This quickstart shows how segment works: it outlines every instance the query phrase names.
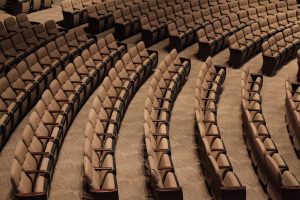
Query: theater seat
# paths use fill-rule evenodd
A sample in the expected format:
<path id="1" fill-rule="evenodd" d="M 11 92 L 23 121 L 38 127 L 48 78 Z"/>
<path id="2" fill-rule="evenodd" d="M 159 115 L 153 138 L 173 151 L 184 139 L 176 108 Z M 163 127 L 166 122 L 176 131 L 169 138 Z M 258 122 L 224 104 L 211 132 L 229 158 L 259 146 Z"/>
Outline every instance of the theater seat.
<path id="1" fill-rule="evenodd" d="M 71 0 L 65 0 L 61 2 L 62 11 L 64 19 L 65 25 L 70 26 L 72 27 L 77 26 L 80 24 L 80 11 L 74 9 L 72 5 Z"/>

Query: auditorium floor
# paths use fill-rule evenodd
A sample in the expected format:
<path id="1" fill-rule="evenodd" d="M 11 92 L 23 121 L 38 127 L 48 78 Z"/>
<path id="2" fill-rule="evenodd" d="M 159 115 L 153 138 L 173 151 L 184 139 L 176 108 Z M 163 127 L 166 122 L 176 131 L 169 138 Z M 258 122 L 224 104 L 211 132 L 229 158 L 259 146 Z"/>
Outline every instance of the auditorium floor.
<path id="1" fill-rule="evenodd" d="M 183 188 L 184 199 L 189 200 L 201 199 L 206 200 L 211 198 L 208 192 L 198 158 L 194 129 L 194 93 L 197 76 L 202 63 L 196 58 L 197 43 L 183 51 L 180 56 L 192 58 L 192 68 L 189 78 L 178 97 L 175 103 L 172 115 L 170 130 L 172 157 L 180 184 Z M 150 78 L 140 89 L 132 101 L 127 111 L 122 124 L 117 143 L 116 158 L 119 195 L 121 200 L 136 200 L 151 199 L 146 186 L 146 180 L 144 173 L 143 118 L 144 103 L 150 80 Z M 223 139 L 235 172 L 247 189 L 247 200 L 259 200 L 268 199 L 259 183 L 251 164 L 243 137 L 240 104 L 240 70 L 228 67 L 226 80 L 223 87 L 223 91 L 218 106 L 218 121 Z M 88 196 L 83 194 L 82 183 L 83 172 L 84 132 L 88 114 L 95 94 L 90 97 L 77 116 L 69 130 L 59 155 L 51 186 L 50 199 L 59 199 L 68 200 L 81 199 Z M 297 158 L 287 132 L 285 121 L 285 95 L 284 82 L 286 74 L 294 81 L 297 70 L 297 63 L 296 58 L 280 70 L 274 77 L 264 77 L 263 96 L 263 112 L 267 121 L 267 125 L 278 148 L 293 173 L 300 179 L 299 159 Z M 12 199 L 11 187 L 9 172 L 16 144 L 20 141 L 23 130 L 29 120 L 30 112 L 19 125 L 0 154 L 0 200 Z M 41 22 L 51 19 L 60 20 L 61 16 L 60 7 L 53 6 L 53 8 L 29 15 L 30 19 Z M 246 64 L 253 73 L 259 71 L 262 64 L 262 57 L 260 53 Z M 160 61 L 168 52 L 166 48 L 169 40 L 165 40 L 151 47 L 158 50 Z M 229 57 L 229 51 L 225 50 L 213 57 L 217 64 L 225 64 Z M 124 40 L 131 48 L 140 40 L 140 34 Z M 0 19 L 7 15 L 0 12 Z"/>

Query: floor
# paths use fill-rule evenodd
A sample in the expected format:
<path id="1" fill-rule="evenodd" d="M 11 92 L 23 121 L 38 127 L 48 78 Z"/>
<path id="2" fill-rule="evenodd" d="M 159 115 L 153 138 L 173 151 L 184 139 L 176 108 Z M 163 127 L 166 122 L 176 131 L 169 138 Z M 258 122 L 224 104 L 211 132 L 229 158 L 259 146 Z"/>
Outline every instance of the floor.
<path id="1" fill-rule="evenodd" d="M 197 76 L 202 62 L 196 58 L 197 44 L 196 44 L 181 52 L 180 56 L 192 58 L 192 68 L 189 78 L 178 97 L 173 108 L 170 130 L 172 157 L 180 184 L 183 188 L 184 200 L 204 200 L 211 199 L 206 186 L 197 152 L 197 145 L 194 141 L 195 135 L 193 128 L 194 124 L 194 92 Z M 130 105 L 124 118 L 117 143 L 116 156 L 119 195 L 121 200 L 135 200 L 152 199 L 146 186 L 147 179 L 144 175 L 143 116 L 144 102 L 146 97 L 150 79 L 139 90 Z M 228 67 L 226 79 L 218 107 L 218 120 L 223 139 L 235 172 L 247 189 L 247 200 L 263 200 L 268 198 L 259 183 L 251 164 L 243 137 L 240 104 L 240 70 Z M 93 94 L 80 111 L 69 130 L 59 155 L 51 186 L 50 199 L 60 199 L 67 200 L 81 199 L 85 196 L 82 190 L 84 138 L 84 129 L 94 96 Z M 292 172 L 300 179 L 300 172 L 299 161 L 294 151 L 286 129 L 285 118 L 285 96 L 284 81 L 287 74 L 294 81 L 297 70 L 297 63 L 295 58 L 280 70 L 274 77 L 264 77 L 263 98 L 263 112 L 267 121 L 267 125 L 278 148 L 280 153 L 288 164 Z M 20 141 L 22 132 L 28 121 L 30 113 L 28 114 L 16 129 L 8 142 L 0 154 L 0 200 L 13 199 L 12 190 L 9 177 L 9 172 L 16 144 Z M 28 15 L 31 20 L 42 22 L 52 18 L 58 21 L 62 19 L 61 11 L 59 6 L 54 5 L 53 8 Z M 258 72 L 262 64 L 262 57 L 260 53 L 245 64 L 254 72 Z M 168 39 L 150 47 L 159 51 L 160 61 L 167 53 Z M 226 64 L 229 57 L 229 50 L 224 50 L 212 58 L 217 64 Z M 126 40 L 130 48 L 140 40 L 139 34 Z M 0 21 L 8 15 L 0 10 Z"/>

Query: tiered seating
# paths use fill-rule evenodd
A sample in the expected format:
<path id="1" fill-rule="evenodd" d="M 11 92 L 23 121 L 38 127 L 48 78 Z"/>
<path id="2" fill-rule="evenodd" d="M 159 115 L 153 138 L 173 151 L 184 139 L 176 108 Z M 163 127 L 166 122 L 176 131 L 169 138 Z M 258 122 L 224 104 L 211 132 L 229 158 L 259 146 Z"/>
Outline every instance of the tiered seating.
<path id="1" fill-rule="evenodd" d="M 93 102 L 93 107 L 90 111 L 85 131 L 84 175 L 85 186 L 88 193 L 90 193 L 95 199 L 103 199 L 118 200 L 118 191 L 116 175 L 116 167 L 114 153 L 117 138 L 122 119 L 131 100 L 136 92 L 143 83 L 150 75 L 157 65 L 158 53 L 154 51 L 147 50 L 142 41 L 136 45 L 138 46 L 132 48 L 116 63 L 115 68 L 112 68 L 99 88 L 96 96 Z"/>
<path id="2" fill-rule="evenodd" d="M 285 84 L 286 94 L 286 101 L 285 105 L 286 109 L 286 121 L 289 134 L 293 143 L 298 156 L 300 157 L 300 137 L 299 132 L 300 134 L 299 127 L 299 111 L 300 111 L 299 107 L 300 99 L 300 87 L 299 83 L 290 82 L 289 80 L 286 80 Z"/>
<path id="3" fill-rule="evenodd" d="M 112 28 L 113 26 L 114 21 L 112 13 L 108 12 L 105 8 L 105 5 L 102 1 L 101 3 L 91 6 L 87 8 L 88 17 L 89 31 L 92 33 L 98 33 L 108 29 Z M 73 25 L 76 26 L 76 24 Z"/>
<path id="4" fill-rule="evenodd" d="M 29 119 L 28 125 L 25 128 L 22 137 L 22 141 L 17 145 L 13 162 L 10 174 L 12 183 L 15 193 L 15 197 L 19 199 L 47 199 L 52 176 L 55 166 L 58 153 L 68 129 L 80 108 L 92 93 L 95 88 L 100 84 L 111 67 L 100 59 L 94 55 L 102 55 L 100 51 L 96 52 L 89 50 L 84 50 L 81 55 L 75 58 L 73 63 L 69 63 L 65 68 L 65 70 L 60 72 L 55 80 L 51 82 L 50 86 L 43 94 L 40 101 L 36 105 Z M 118 55 L 112 53 L 102 57 L 113 57 Z M 91 49 L 93 45 L 98 46 L 103 39 L 99 39 L 97 43 L 90 46 Z M 104 48 L 102 42 L 100 48 Z"/>
<path id="5" fill-rule="evenodd" d="M 244 27 L 245 27 L 245 24 L 240 22 L 238 15 L 233 13 L 227 16 L 225 16 L 217 20 L 212 23 L 207 25 L 202 28 L 197 32 L 198 44 L 199 48 L 198 53 L 198 57 L 202 60 L 206 60 L 208 57 L 213 55 L 221 50 L 222 50 L 228 46 L 228 40 L 229 36 L 233 34 Z"/>
<path id="6" fill-rule="evenodd" d="M 177 19 L 182 18 L 186 14 L 191 14 L 192 12 L 191 6 L 189 2 L 179 1 L 164 1 L 151 0 L 144 2 L 140 3 L 137 5 L 133 5 L 128 8 L 122 8 L 121 11 L 116 10 L 114 13 L 115 22 L 120 21 L 116 27 L 116 37 L 120 40 L 124 39 L 130 36 L 139 32 L 142 30 L 142 39 L 145 43 L 146 46 L 150 46 L 150 45 L 163 39 L 167 36 L 167 24 Z M 126 10 L 128 14 L 124 14 L 124 10 Z"/>
<path id="7" fill-rule="evenodd" d="M 174 22 L 169 22 L 168 28 L 169 32 L 170 40 L 170 48 L 174 47 L 179 51 L 197 41 L 195 37 L 190 38 L 193 33 L 195 36 L 197 31 L 201 30 L 198 40 L 200 40 L 200 48 L 199 53 L 203 51 L 204 55 L 202 59 L 204 60 L 211 55 L 206 55 L 206 50 L 208 47 L 208 52 L 215 53 L 221 49 L 228 46 L 226 41 L 225 46 L 223 40 L 227 41 L 227 39 L 232 33 L 224 31 L 221 22 L 223 18 L 233 13 L 237 14 L 239 23 L 242 24 L 249 24 L 253 22 L 258 20 L 259 18 L 263 18 L 262 13 L 264 11 L 266 15 L 273 13 L 276 14 L 277 10 L 281 10 L 284 8 L 288 11 L 288 7 L 286 2 L 280 3 L 281 7 L 277 6 L 278 2 L 272 4 L 271 10 L 266 9 L 267 7 L 261 5 L 256 8 L 251 5 L 247 0 L 245 0 L 238 3 L 237 1 L 233 1 L 226 4 L 216 5 L 202 10 L 191 9 L 191 6 L 186 7 L 185 6 L 186 10 L 182 9 L 181 15 L 192 14 L 197 17 L 193 23 L 194 25 L 199 18 L 203 21 L 210 24 L 207 25 L 199 23 L 199 26 L 188 26 L 187 23 L 184 23 L 179 14 L 179 19 Z M 213 43 L 219 43 L 219 37 L 224 38 L 220 40 L 223 44 L 216 45 L 220 47 L 215 48 L 211 40 L 213 39 L 215 40 Z M 258 15 L 258 9 L 260 9 L 260 15 Z M 265 8 L 265 10 L 261 10 L 261 7 Z M 211 49 L 210 44 L 214 47 Z M 200 9 L 200 7 L 195 6 Z M 224 37 L 223 32 L 225 35 Z"/>
<path id="8" fill-rule="evenodd" d="M 159 199 L 163 200 L 167 199 L 182 200 L 183 198 L 182 190 L 177 179 L 171 157 L 171 151 L 169 137 L 169 123 L 172 109 L 177 96 L 182 86 L 183 86 L 190 71 L 191 65 L 191 61 L 186 58 L 180 58 L 177 54 L 177 52 L 174 48 L 159 65 L 152 79 L 145 104 L 144 115 L 144 127 L 146 150 L 146 162 L 154 199 Z"/>
<path id="9" fill-rule="evenodd" d="M 51 41 L 44 47 L 39 48 L 36 52 L 29 55 L 22 61 L 9 71 L 4 77 L 0 78 L 1 84 L 0 88 L 2 92 L 0 98 L 2 103 L 1 106 L 1 115 L 7 115 L 5 121 L 1 121 L 1 127 L 3 127 L 3 132 L 1 131 L 2 144 L 0 142 L 0 147 L 3 147 L 5 143 L 8 139 L 12 132 L 19 122 L 28 111 L 39 99 L 43 92 L 57 76 L 70 62 L 74 61 L 74 63 L 77 67 L 78 58 L 74 60 L 75 57 L 81 53 L 84 60 L 78 60 L 86 64 L 89 69 L 102 67 L 100 69 L 96 70 L 98 79 L 103 76 L 103 65 L 113 66 L 115 60 L 120 58 L 126 51 L 127 47 L 123 44 L 117 43 L 114 39 L 112 34 L 110 34 L 104 39 L 99 39 L 96 44 L 93 39 L 88 39 L 84 33 L 82 27 L 78 27 L 72 31 L 70 31 L 63 36 L 59 36 L 55 41 Z M 10 125 L 7 125 L 6 121 L 11 121 Z M 87 54 L 87 47 L 90 51 L 90 54 Z M 92 55 L 95 61 L 90 60 Z M 14 108 L 9 114 L 10 108 Z"/>
<path id="10" fill-rule="evenodd" d="M 170 49 L 174 49 L 174 48 L 178 51 L 180 51 L 185 47 L 190 45 L 195 42 L 196 37 L 195 37 L 197 29 L 193 27 L 188 27 L 185 23 L 183 19 L 179 19 L 174 22 L 173 22 L 168 25 L 169 41 L 169 47 Z M 200 28 L 199 26 L 196 28 Z"/>
<path id="11" fill-rule="evenodd" d="M 288 199 L 295 200 L 299 198 L 300 190 L 300 184 L 296 177 L 292 174 L 283 158 L 279 153 L 277 148 L 266 125 L 266 122 L 262 112 L 261 100 L 261 96 L 260 92 L 263 85 L 263 78 L 261 74 L 250 73 L 248 68 L 243 70 L 241 78 L 242 87 L 241 91 L 242 95 L 242 111 L 244 135 L 252 162 L 261 182 L 265 187 L 271 199 L 280 200 Z"/>
<path id="12" fill-rule="evenodd" d="M 4 4 L 6 9 L 7 10 L 11 13 L 15 15 L 21 13 L 27 13 L 36 11 L 47 8 L 51 7 L 52 3 L 52 1 L 50 0 L 28 0 L 24 1 L 12 0 L 6 0 Z"/>
<path id="13" fill-rule="evenodd" d="M 115 30 L 114 34 L 115 36 L 119 41 L 124 39 L 139 32 L 140 30 L 140 25 L 139 16 L 135 16 L 132 14 L 131 7 L 124 7 L 124 8 L 116 10 L 113 13 L 115 26 Z"/>
<path id="14" fill-rule="evenodd" d="M 87 9 L 90 5 L 82 4 L 84 3 L 80 0 L 63 0 L 61 4 L 64 20 L 64 24 L 67 25 L 72 26 L 70 27 L 76 26 L 81 23 L 86 23 L 88 18 Z M 91 3 L 93 2 L 91 1 L 90 1 Z"/>
<path id="15" fill-rule="evenodd" d="M 55 39 L 58 33 L 62 34 L 66 33 L 58 29 L 54 21 L 51 20 L 46 22 L 45 25 L 30 22 L 25 14 L 19 14 L 16 18 L 12 17 L 9 17 L 4 20 L 4 23 L 0 22 L 0 26 L 2 30 L 0 34 L 0 71 L 1 77 L 9 70 L 27 56 L 35 51 L 39 48 L 46 45 L 46 44 Z"/>
<path id="16" fill-rule="evenodd" d="M 197 137 L 199 148 L 199 152 L 201 163 L 207 183 L 214 198 L 215 199 L 228 199 L 232 200 L 234 199 L 239 200 L 246 199 L 246 189 L 242 184 L 234 172 L 230 161 L 227 155 L 218 125 L 217 118 L 217 104 L 220 94 L 221 87 L 226 77 L 226 68 L 218 65 L 214 64 L 212 59 L 209 56 L 203 65 L 198 76 L 196 87 L 195 96 L 196 127 Z"/>
<path id="17" fill-rule="evenodd" d="M 176 48 L 178 51 L 195 41 L 196 31 L 206 24 L 203 20 L 201 14 L 195 12 L 201 9 L 201 4 L 197 1 L 186 2 L 182 2 L 178 4 L 174 5 L 169 3 L 169 0 L 166 4 L 158 2 L 156 6 L 154 6 L 155 9 L 150 10 L 150 14 L 141 18 L 140 20 L 142 31 L 142 39 L 145 43 L 147 47 L 165 38 L 169 35 L 170 43 L 170 49 Z M 196 16 L 191 16 L 194 12 Z"/>
<path id="18" fill-rule="evenodd" d="M 263 62 L 262 70 L 263 74 L 267 75 L 271 75 L 275 73 L 284 63 L 286 63 L 296 56 L 298 51 L 300 47 L 300 28 L 299 24 L 297 24 L 289 28 L 287 28 L 283 31 L 277 33 L 262 44 L 262 48 Z"/>
<path id="19" fill-rule="evenodd" d="M 279 14 L 272 16 L 270 16 L 257 22 L 252 23 L 250 26 L 247 26 L 233 35 L 229 37 L 229 45 L 230 55 L 229 64 L 236 68 L 239 67 L 250 58 L 258 52 L 262 50 L 262 44 L 270 37 L 278 32 L 282 31 L 291 26 L 298 21 L 299 16 L 297 10 L 288 11 L 288 12 L 284 14 Z"/>
<path id="20" fill-rule="evenodd" d="M 144 41 L 146 46 L 149 46 L 161 40 L 166 38 L 168 34 L 167 27 L 168 24 L 176 19 L 178 19 L 178 17 L 174 15 L 173 10 L 174 9 L 170 6 L 163 9 L 157 9 L 156 12 L 153 12 L 148 15 L 141 18 L 140 19 L 142 36 L 142 40 Z"/>

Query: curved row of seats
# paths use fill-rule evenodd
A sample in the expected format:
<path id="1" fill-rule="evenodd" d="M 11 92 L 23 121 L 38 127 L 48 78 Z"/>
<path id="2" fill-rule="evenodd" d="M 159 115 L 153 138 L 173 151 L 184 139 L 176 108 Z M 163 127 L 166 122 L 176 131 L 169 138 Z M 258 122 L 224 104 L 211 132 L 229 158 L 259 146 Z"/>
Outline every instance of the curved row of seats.
<path id="1" fill-rule="evenodd" d="M 66 33 L 57 28 L 56 23 L 52 20 L 46 21 L 45 25 L 41 24 L 36 24 L 34 25 L 28 21 L 26 14 L 20 14 L 17 22 L 15 18 L 11 17 L 5 19 L 4 24 L 0 22 L 0 27 L 1 31 L 0 35 L 0 73 L 2 77 L 5 73 L 17 64 L 27 56 L 35 51 L 39 48 L 44 46 L 58 37 Z M 21 21 L 21 15 L 23 21 Z"/>
<path id="2" fill-rule="evenodd" d="M 99 33 L 103 31 L 107 30 L 113 27 L 114 23 L 114 21 L 113 14 L 107 11 L 105 7 L 105 3 L 102 2 L 95 5 L 87 7 L 88 21 L 88 31 L 94 34 Z M 76 20 L 78 20 L 78 22 L 75 22 L 75 27 L 79 22 L 79 14 L 77 19 L 76 17 Z M 65 21 L 68 21 L 66 18 Z"/>
<path id="3" fill-rule="evenodd" d="M 197 32 L 216 20 L 217 20 L 235 11 L 236 7 L 231 7 L 231 5 L 236 5 L 239 10 L 239 6 L 237 2 L 232 1 L 232 2 L 222 4 L 213 6 L 202 10 L 200 6 L 196 5 L 191 2 L 190 7 L 185 5 L 185 11 L 179 15 L 177 19 L 174 19 L 174 22 L 170 22 L 168 25 L 168 29 L 169 41 L 170 48 L 176 48 L 178 52 L 197 41 Z M 182 18 L 183 14 L 185 16 Z"/>
<path id="4" fill-rule="evenodd" d="M 98 33 L 113 27 L 113 16 L 112 14 L 114 10 L 109 9 L 109 6 L 107 9 L 105 2 L 92 1 L 92 2 L 89 1 L 85 2 L 77 1 L 65 0 L 61 2 L 62 11 L 64 20 L 64 25 L 68 27 L 72 27 L 80 25 L 80 24 L 88 22 L 89 24 L 89 29 L 91 33 Z"/>
<path id="5" fill-rule="evenodd" d="M 214 199 L 219 200 L 241 200 L 246 199 L 246 187 L 242 185 L 237 175 L 233 172 L 233 168 L 227 154 L 225 146 L 222 139 L 217 120 L 217 103 L 219 99 L 221 91 L 221 88 L 226 76 L 226 68 L 222 66 L 214 64 L 212 58 L 208 57 L 206 61 L 202 66 L 198 76 L 195 93 L 195 111 L 197 139 L 199 147 L 199 152 L 202 169 L 203 169 L 207 184 Z"/>
<path id="6" fill-rule="evenodd" d="M 285 119 L 286 117 L 287 128 L 294 146 L 297 153 L 298 157 L 300 157 L 300 126 L 299 128 L 300 121 L 300 117 L 299 113 L 300 109 L 299 110 L 300 96 L 300 87 L 299 83 L 293 82 L 288 81 L 290 80 L 286 80 L 285 83 L 286 95 L 286 99 L 285 104 L 286 112 Z"/>
<path id="7" fill-rule="evenodd" d="M 87 0 L 89 1 L 71 0 L 64 0 L 61 5 L 62 6 L 64 19 L 66 25 L 76 26 L 82 23 L 89 22 L 89 30 L 93 33 L 97 33 L 107 29 L 111 28 L 115 21 L 115 37 L 119 40 L 121 40 L 139 32 L 140 32 L 141 24 L 139 19 L 145 16 L 145 21 L 147 15 L 163 8 L 170 7 L 174 7 L 178 15 L 180 15 L 180 11 L 185 10 L 185 6 L 187 9 L 191 9 L 191 5 L 199 7 L 199 1 L 197 0 L 190 3 L 183 0 L 163 1 L 152 0 L 146 1 L 130 1 L 116 0 L 101 2 Z M 168 8 L 167 11 L 174 15 L 175 10 Z M 148 47 L 147 37 L 144 41 Z M 207 4 L 207 2 L 203 2 L 203 5 Z M 163 36 L 166 37 L 167 35 Z"/>
<path id="8" fill-rule="evenodd" d="M 23 29 L 31 28 L 35 25 L 40 23 L 29 21 L 29 20 L 27 15 L 23 13 L 24 14 L 19 14 L 15 17 L 8 17 L 3 20 L 4 21 L 0 21 L 0 40 L 6 39 L 19 32 Z"/>
<path id="9" fill-rule="evenodd" d="M 97 6 L 97 10 L 99 11 L 99 15 L 103 15 L 106 17 L 112 17 L 112 13 L 114 10 L 109 9 L 109 4 L 110 3 L 106 4 L 100 0 L 101 1 L 95 0 L 65 0 L 61 2 L 62 12 L 64 19 L 65 25 L 71 27 L 78 26 L 79 24 L 86 23 L 88 20 L 88 11 L 89 7 L 94 7 L 95 5 L 102 4 L 99 6 Z M 114 1 L 111 2 L 114 4 Z M 108 12 L 107 8 L 108 9 L 110 10 Z M 91 16 L 94 17 L 96 16 Z"/>
<path id="10" fill-rule="evenodd" d="M 142 40 L 145 42 L 146 46 L 150 46 L 150 43 L 154 43 L 158 41 L 167 36 L 167 21 L 178 17 L 182 17 L 182 15 L 192 12 L 190 2 L 184 0 L 168 1 L 164 1 L 151 0 L 139 3 L 138 6 L 134 5 L 127 8 L 123 8 L 114 12 L 115 28 L 115 33 L 116 37 L 120 40 L 127 38 L 139 32 L 140 32 L 142 26 L 142 30 L 148 30 L 148 31 L 142 31 Z M 145 35 L 145 32 L 149 34 L 149 30 L 153 30 L 153 26 L 157 28 L 156 32 L 159 32 L 159 36 L 160 37 L 156 38 L 150 35 Z M 157 18 L 160 17 L 160 20 Z M 147 37 L 150 36 L 150 38 Z"/>
<path id="11" fill-rule="evenodd" d="M 233 42 L 232 47 L 236 41 L 236 37 L 231 35 L 233 35 L 241 29 L 253 23 L 272 15 L 271 10 L 267 10 L 267 6 L 262 5 L 255 8 L 251 7 L 253 5 L 249 4 L 250 7 L 246 10 L 241 10 L 231 14 L 225 13 L 228 15 L 213 19 L 212 23 L 205 26 L 197 32 L 199 50 L 198 51 L 198 57 L 203 60 L 207 59 L 208 56 L 211 56 L 229 46 L 228 42 Z M 275 9 L 275 14 L 277 13 L 276 8 L 276 2 L 268 5 L 274 5 Z M 230 62 L 236 58 L 232 55 Z M 252 26 L 256 27 L 254 33 L 257 29 L 257 24 Z M 234 61 L 233 63 L 234 67 L 236 64 Z M 230 35 L 231 39 L 229 40 Z M 220 10 L 223 11 L 224 9 Z"/>
<path id="12" fill-rule="evenodd" d="M 290 27 L 297 23 L 300 18 L 300 13 L 298 9 L 296 10 L 292 10 L 285 13 L 279 13 L 273 16 L 270 16 L 257 22 L 254 22 L 250 25 L 245 27 L 241 30 L 237 32 L 233 35 L 229 37 L 229 49 L 230 53 L 229 64 L 235 68 L 238 68 L 258 52 L 262 50 L 262 45 L 267 39 L 273 35 Z"/>
<path id="13" fill-rule="evenodd" d="M 146 16 L 140 18 L 141 30 L 142 35 L 141 36 L 143 41 L 145 42 L 146 46 L 149 46 L 160 41 L 164 39 L 168 36 L 168 24 L 169 24 L 174 21 L 181 18 L 184 14 L 183 13 L 187 14 L 191 12 L 191 9 L 189 5 L 188 7 L 190 8 L 183 10 L 181 4 L 179 4 L 172 6 L 168 6 L 162 5 L 161 7 L 158 3 L 152 10 L 149 10 L 150 14 Z M 183 4 L 188 6 L 189 1 Z"/>
<path id="14" fill-rule="evenodd" d="M 46 44 L 45 47 L 41 47 L 34 52 L 31 53 L 22 60 L 17 60 L 20 62 L 8 71 L 0 79 L 0 87 L 1 93 L 0 97 L 1 101 L 1 138 L 0 146 L 2 148 L 12 132 L 19 122 L 28 111 L 36 102 L 55 77 L 70 60 L 72 52 L 66 51 L 62 52 L 60 46 L 61 41 L 65 41 L 65 37 L 60 35 L 57 39 Z M 82 41 L 83 44 L 86 41 Z M 79 51 L 75 52 L 79 54 Z"/>
<path id="15" fill-rule="evenodd" d="M 169 35 L 170 45 L 170 49 L 176 48 L 178 52 L 185 47 L 187 42 L 194 41 L 195 36 L 194 32 L 198 30 L 209 22 L 210 22 L 210 11 L 209 6 L 211 5 L 213 9 L 211 10 L 219 10 L 219 6 L 217 1 L 202 1 L 194 0 L 192 1 L 180 2 L 180 4 L 174 5 L 165 4 L 157 2 L 156 6 L 153 2 L 151 6 L 149 12 L 154 11 L 147 16 L 140 19 L 141 26 L 142 30 L 142 39 L 148 47 L 149 46 L 165 38 Z M 221 10 L 225 10 L 222 6 L 228 1 L 219 1 L 220 6 Z M 204 17 L 202 16 L 201 9 L 205 9 L 207 11 Z M 192 12 L 194 14 L 191 16 Z"/>
<path id="16" fill-rule="evenodd" d="M 146 149 L 146 156 L 145 154 L 147 170 L 146 174 L 150 175 L 150 182 L 152 193 L 154 199 L 167 200 L 167 199 L 182 200 L 183 198 L 182 189 L 177 178 L 171 156 L 171 152 L 169 126 L 172 109 L 176 99 L 190 72 L 191 64 L 190 59 L 178 57 L 176 50 L 174 48 L 164 59 L 159 65 L 155 72 L 150 84 L 144 110 L 144 129 Z"/>
<path id="17" fill-rule="evenodd" d="M 294 7 L 288 7 L 288 3 L 284 1 L 279 1 L 275 3 L 272 3 L 267 6 L 258 6 L 257 8 L 253 8 L 251 4 L 247 0 L 243 1 L 234 1 L 227 3 L 196 11 L 197 10 L 194 9 L 198 7 L 193 7 L 193 11 L 190 6 L 185 6 L 186 12 L 181 12 L 181 16 L 184 15 L 193 13 L 193 16 L 195 16 L 194 23 L 196 22 L 198 18 L 202 18 L 202 20 L 209 24 L 202 24 L 202 26 L 190 27 L 181 17 L 168 25 L 170 44 L 171 48 L 175 48 L 179 51 L 188 46 L 196 42 L 197 31 L 202 28 L 203 29 L 218 20 L 221 20 L 223 17 L 232 13 L 236 13 L 238 16 L 241 23 L 248 23 L 253 20 L 257 20 L 258 18 L 257 9 L 262 12 L 265 12 L 267 16 L 267 14 L 277 13 L 277 10 L 283 11 L 287 11 L 289 9 L 294 9 Z M 222 35 L 223 31 L 219 30 L 221 32 L 215 32 L 209 28 L 207 28 L 209 32 L 207 34 L 209 37 L 214 38 L 213 34 L 218 35 Z M 206 38 L 202 38 L 205 34 L 204 30 L 202 30 L 200 39 L 207 43 Z M 259 17 L 263 17 L 262 13 L 259 13 L 262 15 Z M 201 54 L 200 49 L 200 48 L 199 53 Z M 227 42 L 225 46 L 227 46 Z"/>
<path id="18" fill-rule="evenodd" d="M 167 24 L 173 20 L 180 18 L 185 14 L 191 13 L 192 11 L 190 2 L 182 0 L 170 1 L 161 1 L 151 0 L 146 2 L 142 2 L 137 5 L 133 5 L 128 8 L 123 8 L 114 12 L 115 26 L 115 33 L 116 37 L 120 40 L 124 39 L 134 34 L 138 33 L 142 28 L 142 39 L 145 43 L 147 47 L 160 40 L 165 38 L 167 35 Z"/>
<path id="19" fill-rule="evenodd" d="M 4 6 L 6 10 L 15 15 L 21 13 L 27 13 L 32 12 L 43 9 L 48 8 L 50 8 L 52 4 L 52 1 L 50 0 L 26 0 L 22 1 L 12 0 L 3 0 L 6 2 L 2 5 Z"/>
<path id="20" fill-rule="evenodd" d="M 246 26 L 246 24 L 242 23 L 241 22 L 237 14 L 233 13 L 223 17 L 205 26 L 198 31 L 197 30 L 198 50 L 198 56 L 201 60 L 205 60 L 210 56 L 212 56 L 221 50 L 222 50 L 227 47 L 228 47 L 228 39 L 231 35 L 240 30 Z"/>
<path id="21" fill-rule="evenodd" d="M 266 122 L 262 112 L 262 100 L 260 92 L 263 85 L 263 76 L 260 74 L 250 73 L 248 68 L 245 68 L 242 72 L 241 79 L 242 89 L 241 87 L 242 101 L 242 114 L 244 135 L 250 157 L 251 157 L 253 165 L 258 175 L 261 182 L 266 189 L 271 199 L 278 200 L 283 200 L 287 199 L 294 200 L 298 199 L 300 194 L 300 183 L 290 170 L 283 158 L 279 153 L 277 148 L 266 125 Z"/>
<path id="22" fill-rule="evenodd" d="M 113 27 L 114 22 L 113 12 L 119 11 L 115 15 L 117 23 L 124 25 L 133 19 L 132 18 L 140 17 L 140 14 L 147 14 L 150 6 L 147 1 L 142 1 L 138 0 L 134 1 L 122 0 L 111 0 L 102 2 L 97 0 L 87 0 L 83 1 L 77 0 L 65 0 L 61 3 L 65 24 L 65 25 L 73 27 L 78 25 L 84 23 L 88 22 L 90 31 L 94 33 L 98 33 Z M 174 4 L 176 3 L 171 1 L 167 4 Z"/>
<path id="23" fill-rule="evenodd" d="M 141 1 L 143 0 L 109 0 L 105 1 L 97 0 L 64 0 L 61 5 L 64 18 L 64 21 L 70 23 L 68 24 L 72 26 L 76 26 L 82 23 L 86 23 L 90 20 L 94 21 L 102 21 L 103 16 L 111 18 L 113 13 L 117 10 L 128 7 L 132 7 L 131 10 L 132 14 L 134 14 L 136 10 L 140 10 L 144 14 L 148 14 L 147 10 L 156 4 L 166 5 L 170 6 L 176 5 L 176 4 L 184 1 L 180 0 L 170 0 L 172 1 L 161 0 L 157 2 L 157 0 Z M 92 10 L 95 10 L 90 8 L 96 6 L 97 14 Z"/>
<path id="24" fill-rule="evenodd" d="M 98 59 L 97 63 L 104 62 L 109 66 L 113 65 L 122 53 L 126 52 L 126 46 L 116 42 L 112 34 L 107 35 L 105 39 L 99 39 L 96 46 L 94 39 L 89 39 L 84 33 L 82 27 L 79 27 L 70 31 L 63 36 L 60 36 L 54 41 L 49 42 L 46 46 L 39 49 L 36 52 L 29 55 L 14 68 L 9 71 L 6 75 L 0 79 L 1 85 L 1 97 L 0 95 L 1 103 L 1 141 L 0 146 L 2 148 L 12 132 L 22 118 L 41 96 L 43 92 L 64 68 L 68 63 L 73 61 L 76 56 L 81 54 L 88 47 L 94 58 Z M 92 61 L 89 67 L 89 57 L 83 57 L 88 68 L 93 68 L 94 66 Z M 110 58 L 105 58 L 112 53 L 114 55 Z"/>
<path id="25" fill-rule="evenodd" d="M 266 75 L 271 75 L 275 73 L 283 64 L 288 62 L 297 55 L 297 53 L 300 48 L 300 25 L 298 24 L 297 24 L 293 26 L 288 28 L 287 28 L 282 31 L 277 33 L 273 36 L 263 43 L 261 48 L 263 57 L 262 73 Z"/>
<path id="26" fill-rule="evenodd" d="M 151 74 L 156 67 L 158 60 L 158 53 L 155 51 L 146 49 L 143 42 L 139 42 L 137 46 L 132 48 L 116 63 L 114 68 L 112 68 L 98 89 L 97 94 L 93 102 L 93 106 L 90 111 L 85 130 L 84 174 L 85 190 L 96 199 L 103 199 L 118 200 L 118 191 L 116 175 L 116 166 L 114 153 L 117 139 L 122 120 L 127 108 L 138 89 Z"/>
<path id="27" fill-rule="evenodd" d="M 82 51 L 81 55 L 74 58 L 73 63 L 69 63 L 64 70 L 57 75 L 56 79 L 51 82 L 48 89 L 43 93 L 41 99 L 36 105 L 22 134 L 22 141 L 17 145 L 10 173 L 11 181 L 13 186 L 15 197 L 19 199 L 47 199 L 49 191 L 51 180 L 60 148 L 63 143 L 64 138 L 69 128 L 81 107 L 95 89 L 102 81 L 114 63 L 109 64 L 109 60 L 119 59 L 126 51 L 113 50 L 108 54 L 103 54 L 100 50 L 104 47 L 108 49 L 108 45 L 103 46 L 104 39 L 100 39 L 95 43 L 91 44 L 89 48 Z"/>

